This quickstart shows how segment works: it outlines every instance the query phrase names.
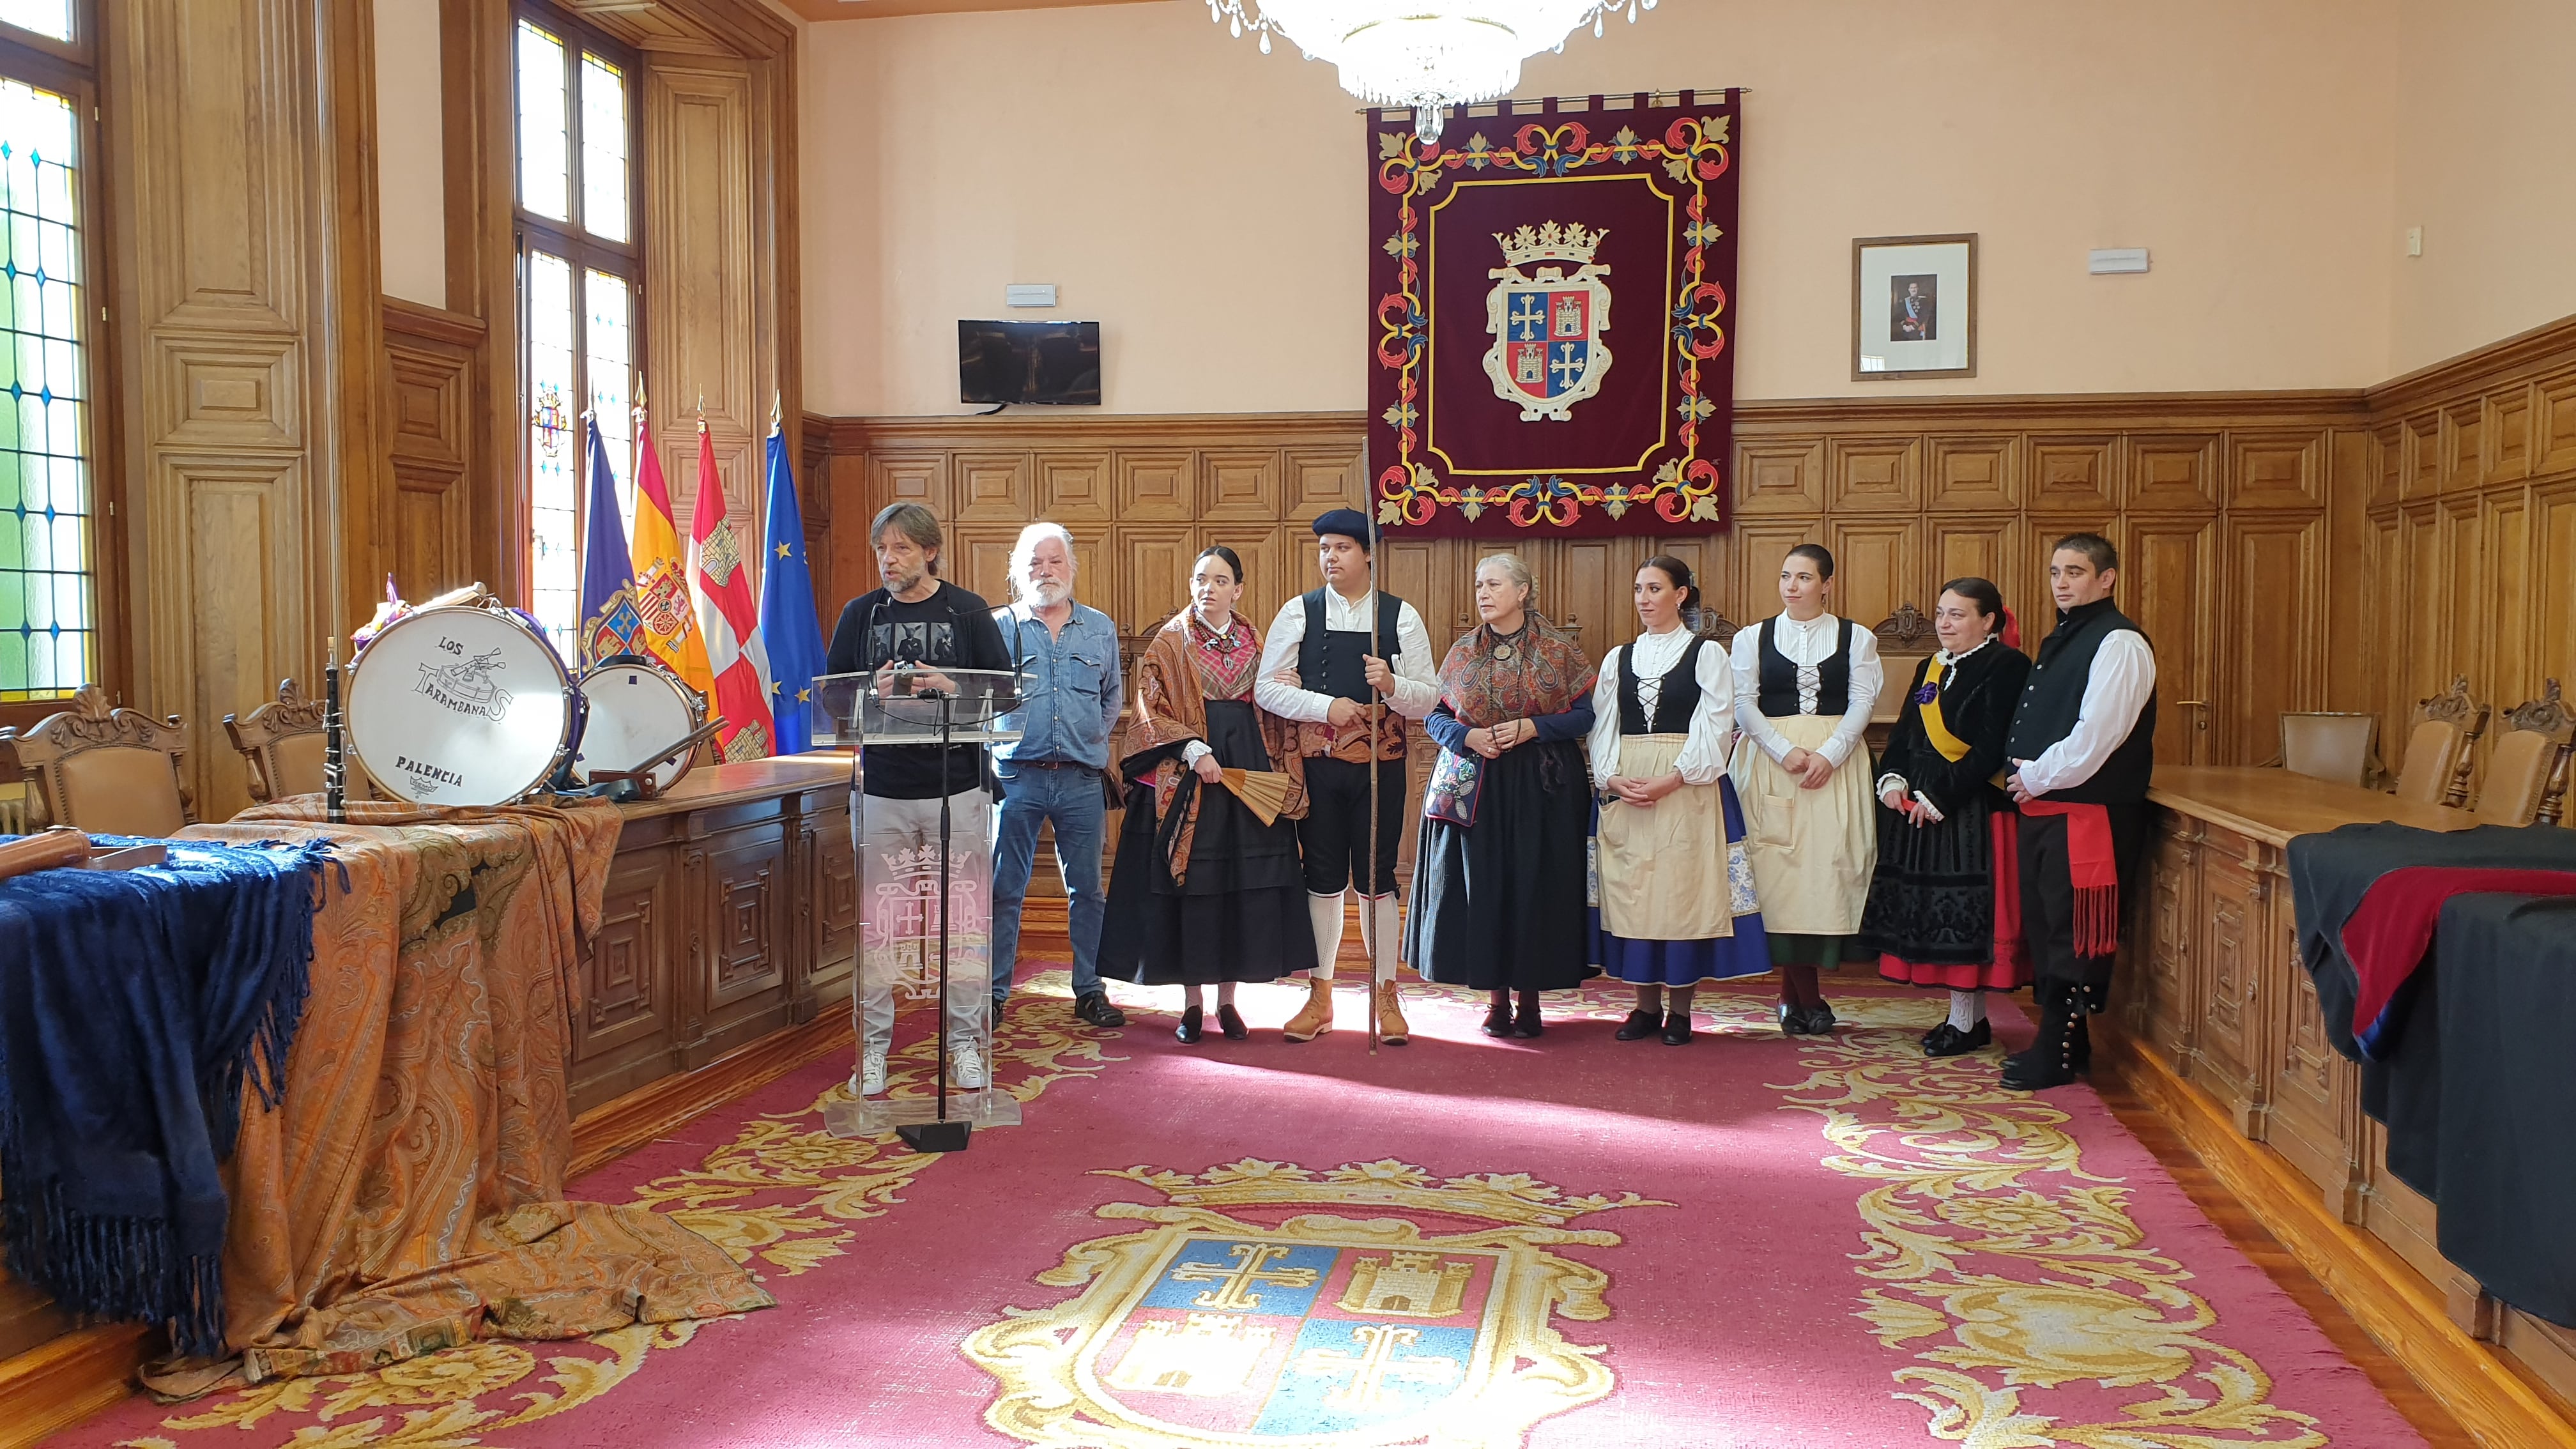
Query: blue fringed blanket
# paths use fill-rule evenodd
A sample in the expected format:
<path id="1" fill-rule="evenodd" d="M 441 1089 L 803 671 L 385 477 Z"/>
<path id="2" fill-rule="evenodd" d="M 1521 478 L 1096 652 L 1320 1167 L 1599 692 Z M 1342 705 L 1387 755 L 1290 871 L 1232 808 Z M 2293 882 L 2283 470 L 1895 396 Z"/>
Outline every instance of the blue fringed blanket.
<path id="1" fill-rule="evenodd" d="M 217 1165 L 232 1153 L 245 1074 L 273 1107 L 308 988 L 319 874 L 329 855 L 320 845 L 259 847 L 170 840 L 167 865 L 123 872 L 54 870 L 0 882 L 0 1233 L 10 1273 L 40 1286 L 67 1309 L 85 1316 L 165 1324 L 181 1353 L 220 1356 L 225 1320 L 220 1267 L 228 1209 Z"/>

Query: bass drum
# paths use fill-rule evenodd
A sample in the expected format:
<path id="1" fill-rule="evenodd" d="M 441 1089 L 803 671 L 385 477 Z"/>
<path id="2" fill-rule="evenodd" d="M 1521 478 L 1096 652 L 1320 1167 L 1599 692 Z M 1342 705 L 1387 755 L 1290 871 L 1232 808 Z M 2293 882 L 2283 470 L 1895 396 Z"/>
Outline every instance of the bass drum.
<path id="1" fill-rule="evenodd" d="M 352 666 L 344 707 L 348 744 L 380 788 L 415 804 L 444 806 L 485 806 L 512 803 L 546 786 L 578 738 L 578 702 L 569 677 L 551 644 L 525 618 L 494 603 L 430 606 L 401 616 L 378 632 Z"/>
<path id="2" fill-rule="evenodd" d="M 654 752 L 665 750 L 696 731 L 704 720 L 703 698 L 670 673 L 651 662 L 622 660 L 601 664 L 582 676 L 577 687 L 588 703 L 588 719 L 570 768 L 577 782 L 591 783 L 593 771 L 625 772 L 633 770 Z M 696 746 L 650 773 L 655 793 L 665 792 L 690 771 L 698 751 Z"/>

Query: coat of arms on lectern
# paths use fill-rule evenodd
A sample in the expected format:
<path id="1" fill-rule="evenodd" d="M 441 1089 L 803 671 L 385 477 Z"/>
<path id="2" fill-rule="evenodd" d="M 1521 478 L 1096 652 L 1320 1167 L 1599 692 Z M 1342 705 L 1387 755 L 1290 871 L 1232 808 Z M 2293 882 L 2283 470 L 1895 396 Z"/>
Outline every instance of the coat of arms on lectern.
<path id="1" fill-rule="evenodd" d="M 1507 265 L 1488 271 L 1497 282 L 1487 296 L 1488 331 L 1495 339 L 1483 362 L 1498 396 L 1521 407 L 1521 421 L 1570 420 L 1572 406 L 1597 394 L 1613 360 L 1603 338 L 1610 324 L 1609 267 L 1593 260 L 1606 231 L 1552 221 L 1494 235 Z"/>

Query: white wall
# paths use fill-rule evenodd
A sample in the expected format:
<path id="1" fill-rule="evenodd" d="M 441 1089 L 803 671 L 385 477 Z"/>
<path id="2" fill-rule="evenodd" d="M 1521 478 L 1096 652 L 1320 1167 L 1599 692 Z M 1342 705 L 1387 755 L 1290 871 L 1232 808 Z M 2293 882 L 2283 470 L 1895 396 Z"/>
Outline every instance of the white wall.
<path id="1" fill-rule="evenodd" d="M 442 83 L 438 0 L 374 0 L 381 286 L 384 294 L 443 308 L 446 302 L 443 186 Z"/>

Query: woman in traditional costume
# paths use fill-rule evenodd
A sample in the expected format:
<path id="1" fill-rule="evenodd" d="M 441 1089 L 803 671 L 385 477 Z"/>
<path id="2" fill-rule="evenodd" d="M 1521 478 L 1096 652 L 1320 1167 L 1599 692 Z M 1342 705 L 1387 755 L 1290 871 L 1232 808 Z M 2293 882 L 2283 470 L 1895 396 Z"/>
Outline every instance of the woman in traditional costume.
<path id="1" fill-rule="evenodd" d="M 1874 633 L 1828 611 L 1835 563 L 1826 548 L 1808 543 L 1790 551 L 1779 574 L 1783 613 L 1738 633 L 1732 643 L 1733 692 L 1739 736 L 1730 772 L 1742 800 L 1755 885 L 1763 908 L 1771 958 L 1782 974 L 1779 1020 L 1784 1033 L 1829 1034 L 1836 1021 L 1818 986 L 1818 973 L 1862 952 L 1856 940 L 1877 854 L 1865 732 L 1883 679 Z"/>
<path id="2" fill-rule="evenodd" d="M 2007 736 L 2031 669 L 1993 582 L 1969 576 L 1945 583 L 1932 618 L 1943 649 L 1921 663 L 1878 768 L 1878 857 L 1860 932 L 1863 946 L 1879 954 L 1880 974 L 1894 982 L 1950 990 L 1950 1016 L 1923 1038 L 1926 1055 L 1945 1058 L 1981 1049 L 1991 1042 L 1983 992 L 2014 989 L 2032 979 L 2022 935 L 2017 862 L 2017 814 L 1996 780 L 2005 765 Z"/>
<path id="3" fill-rule="evenodd" d="M 1418 843 L 1407 955 L 1426 980 L 1489 992 L 1490 1008 L 1482 1030 L 1491 1037 L 1540 1036 L 1540 992 L 1576 987 L 1586 976 L 1589 921 L 1575 887 L 1583 876 L 1591 800 L 1584 743 L 1593 728 L 1595 671 L 1573 639 L 1536 612 L 1533 573 L 1516 553 L 1485 557 L 1475 571 L 1475 599 L 1481 623 L 1450 648 L 1441 671 L 1442 695 L 1424 725 L 1442 750 L 1427 787 Z"/>
<path id="4" fill-rule="evenodd" d="M 1099 957 L 1101 972 L 1148 985 L 1181 984 L 1187 993 L 1176 1036 L 1191 1044 L 1202 1037 L 1205 985 L 1216 984 L 1218 1025 L 1228 1040 L 1243 1040 L 1249 1033 L 1233 1002 L 1241 982 L 1267 982 L 1313 966 L 1315 949 L 1293 820 L 1305 811 L 1304 771 L 1289 724 L 1252 703 L 1263 643 L 1253 624 L 1233 611 L 1243 589 L 1240 559 L 1220 544 L 1197 558 L 1191 583 L 1193 604 L 1160 629 L 1136 667 L 1135 715 L 1126 735 L 1121 775 L 1129 784 Z M 1276 817 L 1267 823 L 1220 781 L 1226 769 L 1283 774 L 1288 780 Z"/>
<path id="5" fill-rule="evenodd" d="M 1595 825 L 1597 963 L 1610 975 L 1636 986 L 1636 1005 L 1614 1036 L 1634 1041 L 1655 1033 L 1667 1045 L 1685 1045 L 1691 1037 L 1690 1003 L 1697 982 L 1761 974 L 1771 965 L 1750 871 L 1743 862 L 1743 813 L 1723 767 L 1733 735 L 1733 700 L 1724 650 L 1684 626 L 1684 611 L 1700 602 L 1688 565 L 1660 554 L 1636 571 L 1634 598 L 1643 632 L 1633 642 L 1608 651 L 1594 691 L 1590 758 L 1600 805 Z"/>

